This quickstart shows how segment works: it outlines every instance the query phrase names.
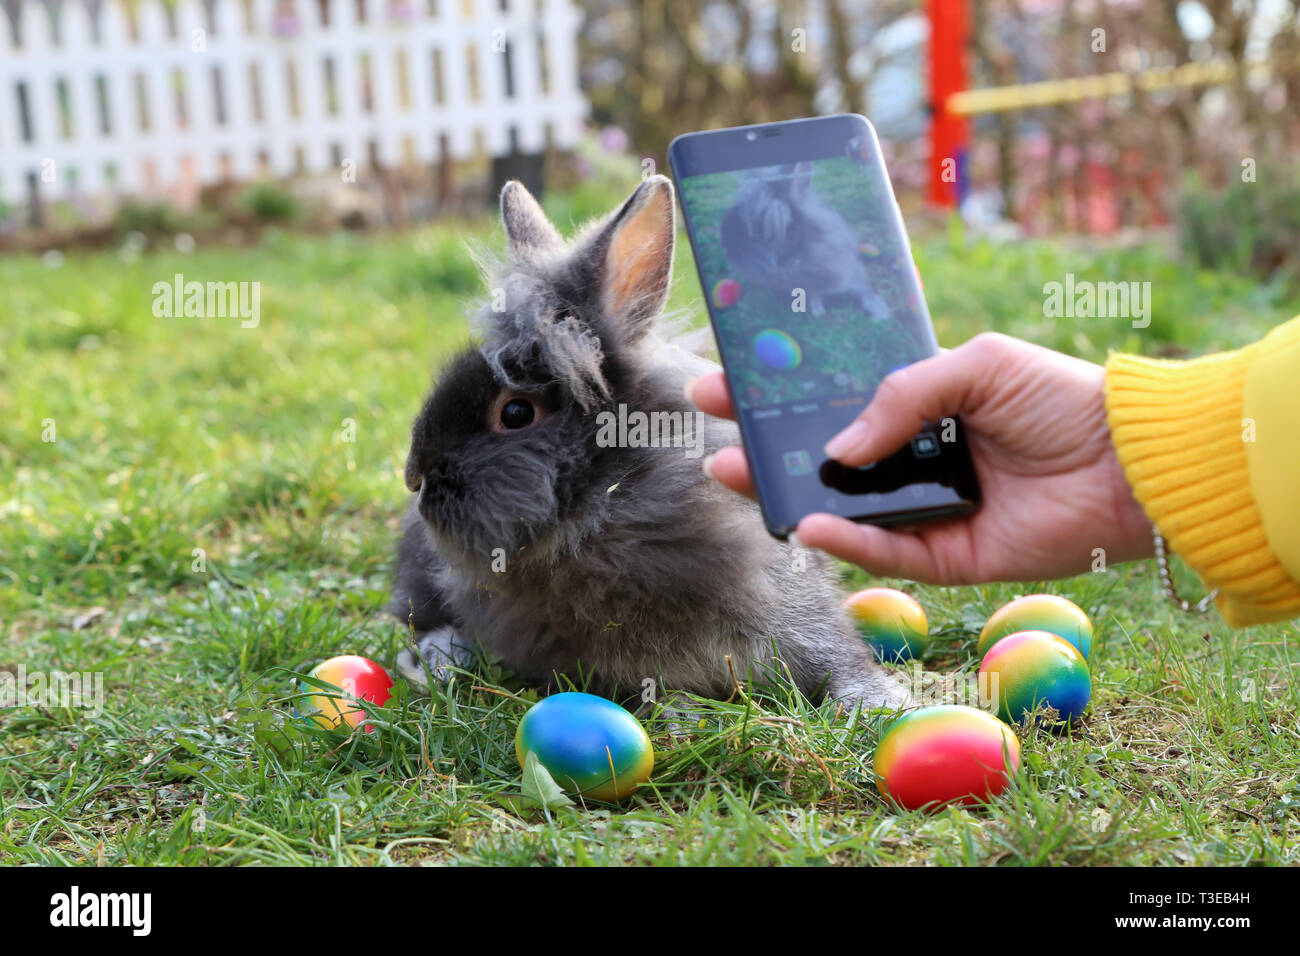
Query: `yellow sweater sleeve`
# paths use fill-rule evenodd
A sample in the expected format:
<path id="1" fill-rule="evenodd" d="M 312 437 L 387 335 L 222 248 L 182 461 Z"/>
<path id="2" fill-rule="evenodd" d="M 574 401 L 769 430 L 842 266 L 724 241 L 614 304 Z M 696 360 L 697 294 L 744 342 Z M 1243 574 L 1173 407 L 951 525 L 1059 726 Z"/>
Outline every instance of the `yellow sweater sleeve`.
<path id="1" fill-rule="evenodd" d="M 1239 626 L 1300 616 L 1300 321 L 1299 317 L 1273 330 L 1264 339 L 1239 350 L 1188 361 L 1168 361 L 1113 354 L 1107 363 L 1106 398 L 1109 425 L 1118 457 L 1138 501 L 1174 551 L 1198 573 L 1207 588 L 1219 588 L 1218 606 L 1228 624 Z"/>

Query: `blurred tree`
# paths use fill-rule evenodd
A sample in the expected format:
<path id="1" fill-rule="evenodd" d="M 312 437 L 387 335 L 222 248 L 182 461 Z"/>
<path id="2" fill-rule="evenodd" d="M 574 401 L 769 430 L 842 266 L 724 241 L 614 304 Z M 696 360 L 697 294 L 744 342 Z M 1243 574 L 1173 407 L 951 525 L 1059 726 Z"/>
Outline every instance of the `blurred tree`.
<path id="1" fill-rule="evenodd" d="M 671 139 L 680 132 L 812 115 L 817 85 L 816 58 L 811 49 L 809 12 L 805 0 L 759 5 L 746 0 L 652 0 L 629 4 L 623 0 L 588 0 L 581 44 L 584 77 L 597 121 L 624 127 L 639 153 L 662 158 Z"/>
<path id="2" fill-rule="evenodd" d="M 972 48 L 976 86 L 999 86 L 1120 72 L 1137 73 L 1201 62 L 1267 63 L 1261 71 L 1239 70 L 1234 82 L 1134 91 L 1129 95 L 994 114 L 977 123 L 977 139 L 995 141 L 996 179 L 1005 207 L 1035 220 L 1041 227 L 1082 229 L 1168 222 L 1172 190 L 1178 186 L 1181 171 L 1200 170 L 1208 182 L 1220 182 L 1237 173 L 1242 156 L 1282 156 L 1300 134 L 1300 82 L 1297 78 L 1300 31 L 1297 0 L 1153 0 L 975 0 Z M 1102 205 L 1113 207 L 1113 215 L 1097 212 Z"/>

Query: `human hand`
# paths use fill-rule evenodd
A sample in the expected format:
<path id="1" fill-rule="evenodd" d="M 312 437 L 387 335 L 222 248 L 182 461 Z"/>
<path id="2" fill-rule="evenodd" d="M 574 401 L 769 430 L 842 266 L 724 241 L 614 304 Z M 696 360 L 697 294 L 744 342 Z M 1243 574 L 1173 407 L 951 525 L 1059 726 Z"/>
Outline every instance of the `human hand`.
<path id="1" fill-rule="evenodd" d="M 849 467 L 880 460 L 904 446 L 926 423 L 961 415 L 984 499 L 971 516 L 903 529 L 885 529 L 826 514 L 806 515 L 795 531 L 800 544 L 821 549 L 879 575 L 943 584 L 1054 579 L 1090 570 L 1100 547 L 1108 564 L 1151 555 L 1151 523 L 1133 497 L 1111 443 L 1104 403 L 1103 367 L 1003 335 L 987 332 L 952 350 L 894 371 L 882 381 L 873 399 L 853 423 L 827 445 L 827 453 Z M 743 450 L 730 446 L 705 460 L 706 472 L 728 487 L 753 497 L 753 488 Z M 702 411 L 720 417 L 735 417 L 722 373 L 713 373 L 688 384 L 688 395 Z"/>

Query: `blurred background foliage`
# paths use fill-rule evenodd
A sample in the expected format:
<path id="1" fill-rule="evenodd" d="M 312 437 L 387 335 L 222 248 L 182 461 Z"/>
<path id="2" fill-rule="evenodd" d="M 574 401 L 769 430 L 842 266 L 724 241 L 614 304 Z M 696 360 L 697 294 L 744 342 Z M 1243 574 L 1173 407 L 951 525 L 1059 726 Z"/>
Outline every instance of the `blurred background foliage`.
<path id="1" fill-rule="evenodd" d="M 1128 229 L 1186 225 L 1186 244 L 1200 262 L 1230 265 L 1268 279 L 1281 268 L 1295 273 L 1295 156 L 1300 143 L 1300 10 L 1292 0 L 972 0 L 968 69 L 972 88 L 1151 70 L 1200 63 L 1262 64 L 1228 84 L 1188 86 L 980 116 L 974 121 L 966 218 L 972 225 L 1031 235 L 1067 232 L 1109 235 Z M 916 211 L 926 173 L 928 115 L 925 4 L 914 0 L 644 0 L 586 0 L 580 65 L 596 123 L 624 130 L 636 153 L 661 163 L 669 140 L 680 132 L 838 111 L 857 111 L 870 117 L 882 136 L 896 190 L 907 212 Z M 1243 183 L 1245 160 L 1257 171 Z"/>
<path id="2" fill-rule="evenodd" d="M 1300 0 L 969 0 L 968 77 L 973 89 L 1159 70 L 1197 64 L 1238 66 L 1235 79 L 977 115 L 966 160 L 969 188 L 961 210 L 966 230 L 997 239 L 1069 234 L 1124 240 L 1173 232 L 1194 263 L 1240 270 L 1265 281 L 1297 282 L 1297 192 L 1294 157 L 1300 149 Z M 842 111 L 862 112 L 878 127 L 896 193 L 915 233 L 946 226 L 924 206 L 930 116 L 927 3 L 914 0 L 577 0 L 582 14 L 576 69 L 591 107 L 591 139 L 575 152 L 545 156 L 546 186 L 573 222 L 605 210 L 608 180 L 666 168 L 666 147 L 674 136 L 689 131 Z M 23 236 L 23 211 L 0 208 L 0 249 L 108 245 L 185 233 L 231 245 L 247 245 L 269 226 L 312 232 L 406 226 L 434 216 L 478 217 L 495 199 L 490 159 L 485 156 L 454 168 L 372 165 L 350 184 L 328 175 L 309 181 L 264 180 L 207 187 L 194 208 L 178 209 L 146 199 L 126 203 L 111 223 L 76 226 L 79 209 L 52 206 L 37 234 Z"/>

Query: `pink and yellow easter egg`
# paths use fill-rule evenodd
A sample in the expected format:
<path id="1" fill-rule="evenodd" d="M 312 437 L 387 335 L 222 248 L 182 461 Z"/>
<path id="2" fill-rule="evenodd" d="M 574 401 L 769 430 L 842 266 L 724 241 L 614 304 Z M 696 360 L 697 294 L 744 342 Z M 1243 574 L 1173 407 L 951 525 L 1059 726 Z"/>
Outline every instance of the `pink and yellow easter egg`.
<path id="1" fill-rule="evenodd" d="M 734 279 L 729 278 L 720 280 L 714 284 L 711 293 L 711 297 L 715 306 L 719 308 L 729 308 L 737 303 L 741 294 L 741 287 L 738 281 Z"/>
<path id="2" fill-rule="evenodd" d="M 928 623 L 924 610 L 916 600 L 904 592 L 890 588 L 879 587 L 862 590 L 852 595 L 845 601 L 845 606 L 861 635 L 883 661 L 902 661 L 918 657 L 923 653 L 928 640 Z"/>
<path id="3" fill-rule="evenodd" d="M 375 662 L 357 655 L 343 655 L 326 660 L 311 670 L 310 676 L 338 690 L 324 690 L 308 684 L 300 684 L 300 690 L 313 692 L 295 706 L 295 715 L 308 718 L 326 729 L 357 728 L 368 714 L 382 707 L 389 699 L 394 682 L 385 670 Z M 368 724 L 363 728 L 366 733 L 374 732 L 373 725 Z"/>
<path id="4" fill-rule="evenodd" d="M 1049 594 L 1032 594 L 1016 598 L 1000 608 L 989 617 L 980 634 L 977 646 L 977 654 L 982 658 L 996 642 L 1007 635 L 1026 630 L 1038 630 L 1056 634 L 1074 645 L 1086 660 L 1089 655 L 1094 632 L 1092 624 L 1088 617 L 1077 605 L 1065 598 Z"/>
<path id="5" fill-rule="evenodd" d="M 1020 766 L 1020 744 L 1014 732 L 1004 723 L 985 711 L 963 705 L 937 705 L 910 712 L 892 724 L 882 736 L 874 756 L 874 770 L 879 791 L 906 809 L 936 810 L 952 804 L 971 805 L 987 802 L 1003 792 Z"/>
<path id="6" fill-rule="evenodd" d="M 1082 714 L 1090 699 L 1091 681 L 1087 663 L 1078 649 L 1063 637 L 1044 631 L 1028 630 L 1009 635 L 997 641 L 983 658 L 979 670 L 981 685 L 990 696 L 996 695 L 999 702 L 999 716 L 1008 723 L 1022 722 L 1048 706 L 1056 711 L 1060 722 L 1069 723 Z"/>

